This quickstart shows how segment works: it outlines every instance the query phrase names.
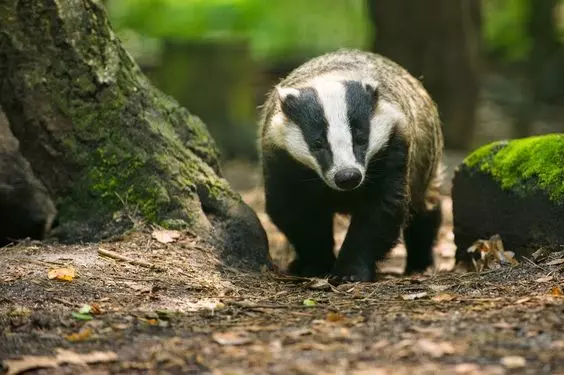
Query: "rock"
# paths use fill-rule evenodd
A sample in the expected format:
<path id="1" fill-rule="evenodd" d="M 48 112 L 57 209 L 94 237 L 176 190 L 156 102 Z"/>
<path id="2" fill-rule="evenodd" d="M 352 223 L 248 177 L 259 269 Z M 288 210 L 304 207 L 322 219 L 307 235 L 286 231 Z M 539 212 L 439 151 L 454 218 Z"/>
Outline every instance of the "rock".
<path id="1" fill-rule="evenodd" d="M 475 240 L 486 239 L 495 234 L 500 234 L 506 250 L 515 252 L 517 258 L 529 255 L 541 246 L 558 250 L 564 243 L 564 158 L 564 134 L 550 134 L 508 141 L 495 142 L 480 148 L 468 156 L 459 166 L 454 175 L 452 192 L 453 206 L 453 219 L 456 250 L 456 261 L 468 265 L 470 261 L 467 250 Z"/>
<path id="2" fill-rule="evenodd" d="M 0 247 L 9 243 L 13 240 L 29 238 L 42 240 L 51 227 L 56 213 L 55 207 L 44 185 L 34 176 L 29 164 L 19 152 L 19 143 L 10 130 L 8 121 L 0 109 Z"/>

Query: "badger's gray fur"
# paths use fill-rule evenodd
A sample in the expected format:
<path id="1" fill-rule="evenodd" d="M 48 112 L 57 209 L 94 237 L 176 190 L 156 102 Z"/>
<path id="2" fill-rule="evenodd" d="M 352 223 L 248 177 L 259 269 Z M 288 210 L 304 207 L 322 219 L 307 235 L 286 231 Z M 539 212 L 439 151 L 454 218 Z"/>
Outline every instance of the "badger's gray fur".
<path id="1" fill-rule="evenodd" d="M 266 209 L 273 222 L 286 236 L 297 252 L 297 259 L 289 266 L 292 273 L 307 276 L 324 276 L 328 274 L 338 279 L 355 280 L 373 280 L 375 261 L 382 259 L 398 240 L 402 231 L 408 254 L 407 272 L 422 271 L 432 264 L 432 249 L 441 219 L 438 197 L 443 142 L 440 122 L 436 106 L 420 82 L 400 66 L 386 58 L 372 53 L 355 50 L 339 50 L 313 59 L 294 70 L 269 93 L 262 113 L 259 144 L 265 187 Z M 351 213 L 351 223 L 337 260 L 333 254 L 332 218 L 335 212 Z"/>

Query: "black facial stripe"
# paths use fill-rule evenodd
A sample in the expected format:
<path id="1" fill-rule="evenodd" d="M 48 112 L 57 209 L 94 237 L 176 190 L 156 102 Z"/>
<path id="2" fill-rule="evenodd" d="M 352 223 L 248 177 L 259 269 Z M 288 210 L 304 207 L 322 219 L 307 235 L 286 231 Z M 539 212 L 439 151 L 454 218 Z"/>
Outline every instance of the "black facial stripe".
<path id="1" fill-rule="evenodd" d="M 371 92 L 371 88 L 365 88 L 359 81 L 345 81 L 346 94 L 347 114 L 353 140 L 353 149 L 356 159 L 361 165 L 365 165 L 365 159 L 368 148 L 370 132 L 370 122 L 377 97 L 377 92 Z"/>
<path id="2" fill-rule="evenodd" d="M 299 97 L 291 95 L 286 97 L 281 106 L 282 110 L 287 117 L 300 128 L 311 153 L 317 160 L 323 172 L 327 171 L 333 163 L 333 157 L 327 136 L 328 128 L 328 123 L 325 116 L 324 111 L 316 91 L 312 88 L 301 88 Z"/>

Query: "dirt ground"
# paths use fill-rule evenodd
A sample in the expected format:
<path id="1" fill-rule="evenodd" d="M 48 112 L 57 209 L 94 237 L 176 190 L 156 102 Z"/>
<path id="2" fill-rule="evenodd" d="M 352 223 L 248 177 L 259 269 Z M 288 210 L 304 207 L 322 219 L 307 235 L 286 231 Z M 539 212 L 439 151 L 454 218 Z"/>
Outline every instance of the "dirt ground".
<path id="1" fill-rule="evenodd" d="M 331 286 L 324 280 L 293 279 L 274 273 L 244 274 L 233 269 L 221 267 L 210 248 L 197 239 L 187 236 L 160 238 L 148 229 L 103 243 L 66 246 L 50 243 L 20 243 L 0 251 L 0 354 L 4 373 L 15 374 L 28 368 L 43 367 L 33 372 L 40 374 L 352 374 L 564 374 L 564 259 L 549 258 L 540 263 L 524 260 L 517 266 L 476 273 L 454 272 L 451 221 L 447 214 L 436 251 L 439 270 L 425 275 L 401 277 L 404 252 L 400 245 L 380 267 L 382 271 L 377 282 Z M 276 262 L 282 266 L 289 260 L 284 240 L 264 215 L 260 191 L 253 188 L 257 182 L 255 173 L 239 166 L 230 166 L 226 175 L 242 193 L 244 199 L 256 209 L 267 230 Z M 338 240 L 343 238 L 346 219 L 336 221 Z M 444 198 L 444 212 L 450 213 L 450 199 Z"/>

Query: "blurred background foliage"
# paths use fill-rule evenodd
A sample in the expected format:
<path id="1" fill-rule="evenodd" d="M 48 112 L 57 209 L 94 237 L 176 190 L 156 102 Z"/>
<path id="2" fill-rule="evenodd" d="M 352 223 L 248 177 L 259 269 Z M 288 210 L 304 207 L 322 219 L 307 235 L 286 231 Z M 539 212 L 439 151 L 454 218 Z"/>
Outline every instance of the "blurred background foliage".
<path id="1" fill-rule="evenodd" d="M 221 148 L 224 158 L 256 158 L 255 145 L 257 110 L 269 88 L 292 69 L 313 56 L 342 47 L 359 48 L 383 53 L 407 67 L 413 75 L 421 76 L 444 113 L 443 121 L 456 130 L 447 135 L 447 145 L 457 149 L 469 149 L 494 139 L 563 130 L 564 76 L 564 0 L 431 0 L 415 4 L 407 0 L 105 0 L 106 6 L 114 28 L 126 47 L 154 83 L 204 120 Z M 464 95 L 465 87 L 476 86 L 477 95 Z M 411 55 L 397 48 L 412 49 Z M 460 93 L 458 102 L 450 100 Z M 425 48 L 415 53 L 420 44 Z M 480 42 L 466 43 L 473 38 Z M 463 121 L 464 116 L 473 124 Z"/>
<path id="2" fill-rule="evenodd" d="M 371 23 L 366 13 L 365 0 L 332 0 L 326 1 L 280 0 L 108 0 L 108 9 L 114 26 L 119 30 L 132 30 L 146 37 L 161 39 L 168 39 L 200 41 L 221 41 L 244 40 L 248 41 L 253 58 L 271 60 L 285 58 L 290 54 L 316 54 L 344 46 L 362 48 L 368 45 L 373 33 Z"/>

